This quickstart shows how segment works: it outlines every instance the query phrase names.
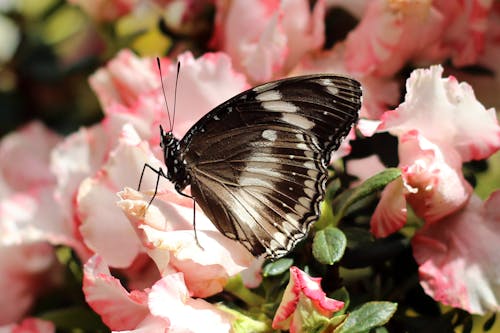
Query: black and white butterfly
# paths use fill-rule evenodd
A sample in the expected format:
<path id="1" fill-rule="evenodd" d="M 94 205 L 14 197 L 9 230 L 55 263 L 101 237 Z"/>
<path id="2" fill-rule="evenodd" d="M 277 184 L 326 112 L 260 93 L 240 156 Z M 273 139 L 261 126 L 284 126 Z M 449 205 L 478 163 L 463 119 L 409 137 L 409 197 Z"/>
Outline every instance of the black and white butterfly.
<path id="1" fill-rule="evenodd" d="M 199 120 L 179 142 L 170 131 L 166 132 L 160 127 L 161 141 L 167 173 L 145 165 L 157 173 L 173 182 L 177 191 L 184 195 L 181 190 L 190 185 L 192 197 L 221 233 L 230 238 L 238 241 L 255 256 L 265 254 L 266 258 L 275 259 L 285 255 L 306 236 L 311 224 L 318 218 L 320 202 L 324 197 L 328 166 L 332 152 L 337 149 L 356 121 L 361 104 L 361 85 L 356 81 L 347 77 L 325 74 L 318 74 L 288 78 L 264 84 L 239 94 L 218 106 Z"/>

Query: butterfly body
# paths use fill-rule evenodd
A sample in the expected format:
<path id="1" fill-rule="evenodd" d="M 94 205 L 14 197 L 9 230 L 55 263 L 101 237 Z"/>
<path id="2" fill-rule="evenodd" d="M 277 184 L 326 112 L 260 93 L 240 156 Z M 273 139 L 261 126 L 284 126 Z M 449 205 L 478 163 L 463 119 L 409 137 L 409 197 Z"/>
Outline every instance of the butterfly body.
<path id="1" fill-rule="evenodd" d="M 160 146 L 163 149 L 165 165 L 167 166 L 167 171 L 166 178 L 174 184 L 177 191 L 181 193 L 190 183 L 191 179 L 190 174 L 186 168 L 187 163 L 183 156 L 179 140 L 174 137 L 172 131 L 165 132 L 160 125 L 160 133 L 161 137 Z"/>
<path id="2" fill-rule="evenodd" d="M 166 177 L 172 181 L 179 192 L 190 184 L 193 198 L 213 223 L 225 236 L 238 241 L 256 256 L 264 253 L 266 257 L 274 259 L 285 255 L 302 239 L 306 236 L 310 226 L 318 217 L 320 202 L 323 198 L 331 152 L 336 149 L 357 119 L 361 101 L 361 88 L 358 82 L 347 77 L 319 74 L 285 79 L 265 84 L 246 91 L 221 104 L 198 121 L 179 142 L 171 133 L 161 130 L 161 142 L 168 171 Z"/>

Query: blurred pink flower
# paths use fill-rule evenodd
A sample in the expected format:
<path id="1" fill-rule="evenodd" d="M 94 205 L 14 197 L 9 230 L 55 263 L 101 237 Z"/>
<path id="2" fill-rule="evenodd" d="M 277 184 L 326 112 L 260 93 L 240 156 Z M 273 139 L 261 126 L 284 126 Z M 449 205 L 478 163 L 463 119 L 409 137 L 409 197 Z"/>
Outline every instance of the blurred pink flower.
<path id="1" fill-rule="evenodd" d="M 288 330 L 292 333 L 297 332 L 305 332 L 309 331 L 307 325 L 310 324 L 316 313 L 327 318 L 331 317 L 333 313 L 339 311 L 344 307 L 344 303 L 327 297 L 320 286 L 321 278 L 313 278 L 293 265 L 290 269 L 290 279 L 285 291 L 281 302 L 276 312 L 272 325 L 273 329 Z"/>
<path id="2" fill-rule="evenodd" d="M 55 184 L 55 177 L 49 168 L 50 153 L 52 148 L 62 139 L 57 134 L 51 131 L 39 122 L 32 122 L 22 128 L 2 138 L 0 145 L 0 174 L 4 187 L 0 193 L 2 195 L 19 191 L 27 190 L 36 187 L 49 186 Z"/>
<path id="3" fill-rule="evenodd" d="M 287 0 L 283 1 L 271 0 L 263 0 L 255 1 L 249 6 L 247 1 L 239 0 L 229 2 L 221 0 L 216 2 L 217 7 L 215 29 L 212 39 L 212 46 L 229 54 L 233 60 L 235 68 L 246 74 L 251 82 L 260 83 L 283 76 L 299 62 L 302 56 L 311 51 L 317 50 L 324 44 L 324 26 L 325 4 L 323 0 L 317 1 L 311 12 L 309 8 L 310 4 L 307 0 Z"/>
<path id="4" fill-rule="evenodd" d="M 360 184 L 367 179 L 376 174 L 382 171 L 386 168 L 377 155 L 371 155 L 365 158 L 353 159 L 349 159 L 346 163 L 346 169 L 349 175 L 355 176 L 359 179 L 351 184 L 352 186 L 356 186 Z"/>
<path id="5" fill-rule="evenodd" d="M 498 60 L 500 56 L 500 4 L 498 1 L 494 1 L 491 10 L 489 11 L 488 24 L 488 28 L 486 32 L 485 39 L 485 46 L 484 51 L 478 61 L 481 65 L 485 66 L 491 70 L 495 72 L 497 80 L 498 80 L 500 73 L 500 64 Z"/>
<path id="6" fill-rule="evenodd" d="M 52 322 L 36 318 L 27 318 L 23 320 L 18 324 L 12 324 L 8 325 L 0 326 L 0 332 L 5 333 L 55 333 L 55 326 Z"/>
<path id="7" fill-rule="evenodd" d="M 492 0 L 482 1 L 475 0 L 459 1 L 393 1 L 377 0 L 371 2 L 366 8 L 360 23 L 347 37 L 345 59 L 347 68 L 354 73 L 375 73 L 382 76 L 389 76 L 394 74 L 409 62 L 425 64 L 441 62 L 450 57 L 458 67 L 475 63 L 484 47 L 484 36 L 487 25 L 488 11 L 492 4 Z"/>
<path id="8" fill-rule="evenodd" d="M 56 178 L 49 168 L 50 150 L 60 141 L 60 137 L 38 122 L 32 122 L 26 126 L 4 137 L 0 142 L 0 287 L 2 294 L 0 301 L 0 324 L 8 324 L 21 319 L 30 308 L 38 295 L 50 290 L 59 281 L 61 272 L 58 267 L 53 249 L 46 241 L 58 244 L 67 242 L 66 230 L 58 213 L 53 194 Z"/>
<path id="9" fill-rule="evenodd" d="M 15 245 L 0 245 L 0 290 L 2 290 L 2 297 L 0 297 L 0 325 L 6 325 L 20 320 L 30 309 L 37 297 L 49 291 L 61 282 L 62 276 L 62 271 L 59 266 L 52 246 L 43 242 L 34 242 Z"/>
<path id="10" fill-rule="evenodd" d="M 182 273 L 173 273 L 167 274 L 150 288 L 143 291 L 139 290 L 127 291 L 121 284 L 119 280 L 111 276 L 108 268 L 104 261 L 98 256 L 93 256 L 85 266 L 83 288 L 87 301 L 92 308 L 100 315 L 107 326 L 114 331 L 141 332 L 145 331 L 192 332 L 230 332 L 232 319 L 230 315 L 220 310 L 215 306 L 201 299 L 191 298 L 188 290 L 185 285 Z"/>
<path id="11" fill-rule="evenodd" d="M 438 301 L 454 307 L 458 307 L 475 314 L 482 314 L 500 311 L 500 257 L 498 253 L 498 245 L 500 241 L 500 191 L 495 191 L 487 201 L 483 202 L 475 195 L 471 196 L 467 206 L 437 223 L 424 226 L 415 236 L 412 241 L 413 253 L 418 264 L 421 283 L 426 293 Z"/>
<path id="12" fill-rule="evenodd" d="M 105 67 L 101 68 L 89 77 L 89 82 L 92 88 L 97 95 L 102 107 L 105 111 L 109 107 L 115 104 L 121 104 L 125 106 L 131 106 L 135 104 L 141 95 L 145 95 L 161 88 L 161 83 L 156 61 L 152 58 L 139 58 L 131 50 L 125 49 L 117 53 L 115 57 L 109 61 Z M 162 68 L 166 68 L 170 65 L 171 61 L 166 58 L 162 58 L 161 64 Z"/>
<path id="13" fill-rule="evenodd" d="M 0 143 L 0 241 L 4 244 L 18 244 L 48 240 L 56 244 L 71 242 L 71 233 L 66 227 L 57 209 L 56 201 L 53 194 L 56 184 L 56 176 L 50 168 L 50 159 L 52 150 L 62 139 L 39 122 L 32 122 L 26 126 L 4 137 Z"/>

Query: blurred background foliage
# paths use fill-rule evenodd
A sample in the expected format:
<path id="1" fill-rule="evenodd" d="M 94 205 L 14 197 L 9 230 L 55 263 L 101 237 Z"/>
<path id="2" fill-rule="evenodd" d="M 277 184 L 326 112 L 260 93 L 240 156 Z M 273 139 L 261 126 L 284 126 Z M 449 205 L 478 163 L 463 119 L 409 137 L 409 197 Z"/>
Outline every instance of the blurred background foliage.
<path id="1" fill-rule="evenodd" d="M 0 0 L 0 88 L 0 137 L 33 119 L 40 119 L 51 128 L 62 134 L 73 132 L 79 127 L 97 122 L 103 117 L 97 99 L 90 89 L 87 80 L 88 76 L 123 48 L 130 48 L 142 56 L 155 56 L 176 53 L 189 48 L 195 54 L 201 54 L 210 35 L 214 12 L 212 6 L 206 6 L 200 13 L 200 19 L 181 26 L 175 24 L 181 19 L 176 16 L 178 12 L 175 2 L 159 11 L 151 2 L 125 16 L 110 22 L 97 22 L 88 16 L 78 7 L 62 0 Z"/>

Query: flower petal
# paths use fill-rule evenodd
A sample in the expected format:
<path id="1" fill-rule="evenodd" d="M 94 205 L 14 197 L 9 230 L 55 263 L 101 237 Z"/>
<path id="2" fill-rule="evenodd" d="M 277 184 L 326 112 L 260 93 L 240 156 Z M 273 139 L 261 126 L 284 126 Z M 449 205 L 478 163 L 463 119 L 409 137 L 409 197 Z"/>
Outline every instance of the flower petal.
<path id="1" fill-rule="evenodd" d="M 92 308 L 96 312 L 100 315 L 104 323 L 112 330 L 118 330 L 133 329 L 148 315 L 149 311 L 147 305 L 147 294 L 137 291 L 128 292 L 121 284 L 119 280 L 111 276 L 108 267 L 100 256 L 94 256 L 84 265 L 83 291 L 87 302 Z"/>
<path id="2" fill-rule="evenodd" d="M 412 241 L 414 255 L 419 266 L 419 272 L 422 286 L 427 293 L 436 300 L 448 305 L 461 308 L 469 312 L 477 314 L 484 314 L 489 311 L 498 312 L 500 308 L 500 259 L 497 245 L 500 241 L 500 217 L 498 208 L 500 204 L 500 191 L 496 191 L 483 205 L 478 197 L 472 196 L 467 206 L 462 210 L 446 218 L 438 223 L 428 225 L 422 230 L 418 232 Z"/>
<path id="3" fill-rule="evenodd" d="M 343 308 L 344 303 L 327 297 L 320 286 L 321 278 L 313 278 L 293 265 L 290 269 L 290 279 L 285 291 L 281 302 L 273 320 L 272 328 L 300 332 L 303 323 L 301 319 L 308 315 L 312 316 L 316 313 L 326 317 L 330 317 L 335 312 Z M 305 303 L 312 304 L 312 309 Z M 309 314 L 303 312 L 310 312 Z"/>
<path id="4" fill-rule="evenodd" d="M 472 159 L 484 159 L 500 149 L 500 130 L 494 109 L 486 110 L 482 104 L 476 100 L 472 89 L 466 82 L 458 83 L 454 77 L 440 78 L 444 69 L 440 66 L 432 66 L 428 69 L 416 69 L 407 81 L 407 91 L 404 102 L 396 109 L 385 113 L 382 120 L 379 130 L 386 130 L 395 135 L 399 136 L 408 131 L 417 130 L 422 136 L 446 149 L 453 148 L 459 151 L 463 161 L 468 161 Z"/>

